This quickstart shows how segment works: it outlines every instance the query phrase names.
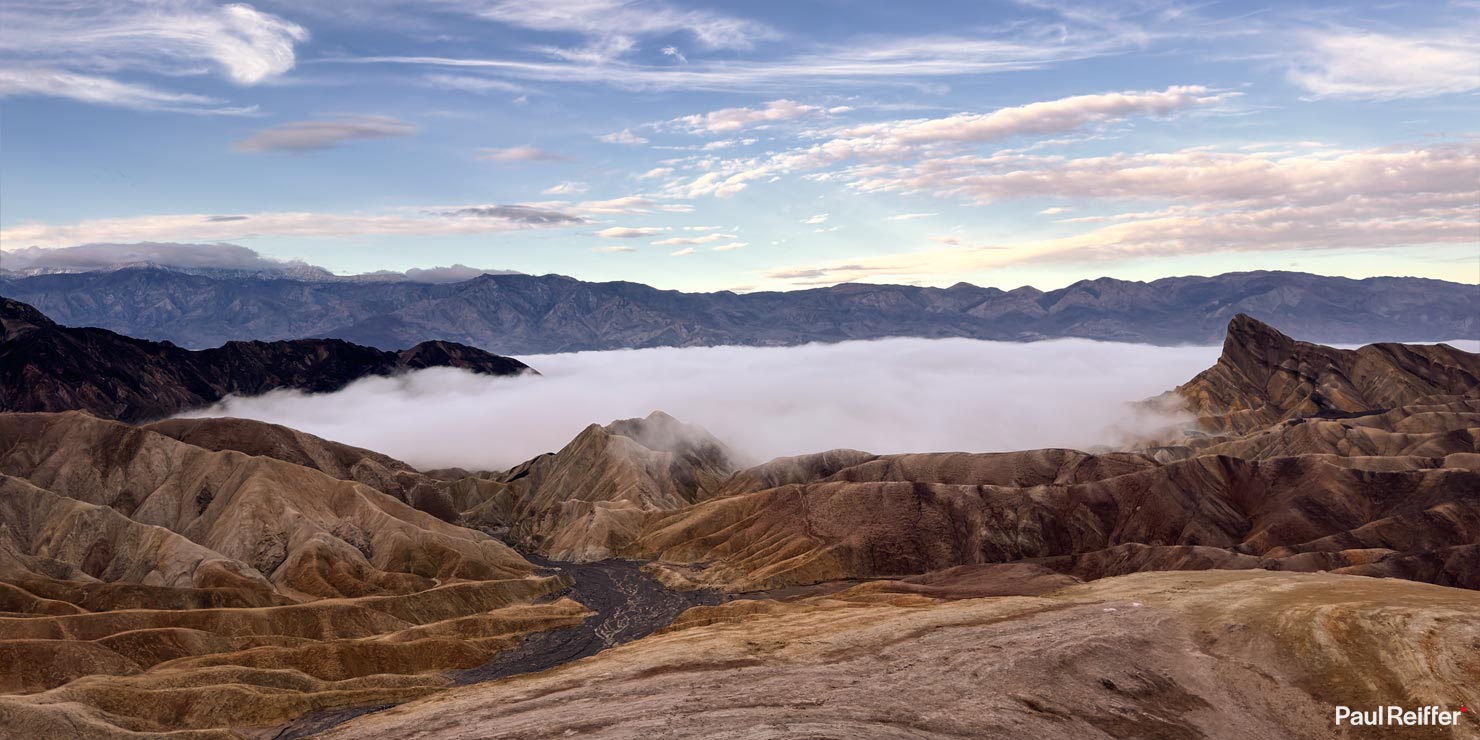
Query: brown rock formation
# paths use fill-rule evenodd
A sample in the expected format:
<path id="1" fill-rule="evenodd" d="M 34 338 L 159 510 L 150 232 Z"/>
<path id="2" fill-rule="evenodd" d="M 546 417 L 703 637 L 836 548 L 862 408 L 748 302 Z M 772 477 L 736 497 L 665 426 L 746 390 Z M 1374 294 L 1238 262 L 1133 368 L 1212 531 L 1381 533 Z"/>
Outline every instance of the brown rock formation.
<path id="1" fill-rule="evenodd" d="M 580 623 L 587 611 L 571 600 L 543 601 L 569 584 L 565 577 L 539 577 L 519 555 L 485 534 L 448 524 L 367 486 L 274 458 L 200 448 L 155 432 L 72 412 L 61 414 L 0 414 L 0 666 L 0 692 L 35 692 L 23 704 L 0 699 L 0 731 L 54 729 L 64 737 L 198 729 L 202 736 L 231 736 L 223 728 L 280 723 L 309 710 L 364 702 L 403 700 L 448 683 L 438 671 L 476 667 L 529 632 Z M 281 432 L 301 445 L 275 448 L 282 456 L 301 454 L 327 466 L 348 449 L 318 446 Z M 175 432 L 232 432 L 228 424 L 171 424 Z"/>
<path id="2" fill-rule="evenodd" d="M 1398 407 L 1480 398 L 1480 356 L 1443 345 L 1372 344 L 1356 350 L 1343 350 L 1297 341 L 1242 313 L 1230 322 L 1219 362 L 1173 392 L 1209 428 L 1243 434 L 1286 419 L 1318 417 L 1331 418 L 1385 411 Z"/>
<path id="3" fill-rule="evenodd" d="M 721 444 L 701 428 L 686 425 L 659 411 L 645 418 L 617 421 L 605 426 L 590 425 L 560 451 L 531 460 L 501 476 L 509 491 L 501 511 L 491 508 L 482 515 L 511 525 L 510 537 L 558 560 L 596 560 L 611 556 L 635 537 L 649 512 L 672 510 L 707 497 L 707 492 L 716 490 L 735 467 Z"/>

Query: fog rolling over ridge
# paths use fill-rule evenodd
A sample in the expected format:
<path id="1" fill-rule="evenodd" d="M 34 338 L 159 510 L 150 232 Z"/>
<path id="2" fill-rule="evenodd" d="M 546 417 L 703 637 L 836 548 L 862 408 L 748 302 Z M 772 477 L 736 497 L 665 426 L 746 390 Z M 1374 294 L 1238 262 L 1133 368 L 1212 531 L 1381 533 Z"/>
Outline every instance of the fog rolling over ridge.
<path id="1" fill-rule="evenodd" d="M 1059 340 L 1022 344 L 960 339 L 889 339 L 783 348 L 665 348 L 531 356 L 523 358 L 543 375 L 493 379 L 439 367 L 393 378 L 368 378 L 332 394 L 307 395 L 294 391 L 231 399 L 190 416 L 237 416 L 278 423 L 341 442 L 374 449 L 424 468 L 502 469 L 562 446 L 586 426 L 661 411 L 705 428 L 754 461 L 843 447 L 882 453 L 914 451 L 994 451 L 1052 447 L 1082 448 L 1121 441 L 1126 427 L 1135 432 L 1168 421 L 1137 416 L 1128 405 L 1183 383 L 1218 357 L 1218 347 L 1159 347 L 1078 340 Z"/>

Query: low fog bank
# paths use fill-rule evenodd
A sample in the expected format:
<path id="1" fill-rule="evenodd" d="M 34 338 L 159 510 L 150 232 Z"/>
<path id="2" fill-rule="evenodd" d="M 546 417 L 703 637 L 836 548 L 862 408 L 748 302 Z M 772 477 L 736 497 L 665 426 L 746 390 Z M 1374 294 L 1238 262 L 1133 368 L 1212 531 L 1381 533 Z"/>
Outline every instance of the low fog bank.
<path id="1" fill-rule="evenodd" d="M 326 438 L 382 452 L 422 468 L 504 469 L 542 453 L 558 450 L 587 425 L 662 411 L 707 429 L 753 461 L 844 447 L 876 452 L 991 451 L 1112 444 L 1167 421 L 1134 414 L 1129 404 L 1171 389 L 1212 364 L 1220 354 L 1217 346 L 1168 348 L 1070 339 L 1023 344 L 957 339 L 890 339 L 782 348 L 720 347 L 605 351 L 521 357 L 542 375 L 494 379 L 448 368 L 427 369 L 401 377 L 363 379 L 336 393 L 313 395 L 285 390 L 251 398 L 233 398 L 189 416 L 238 416 L 282 424 Z"/>

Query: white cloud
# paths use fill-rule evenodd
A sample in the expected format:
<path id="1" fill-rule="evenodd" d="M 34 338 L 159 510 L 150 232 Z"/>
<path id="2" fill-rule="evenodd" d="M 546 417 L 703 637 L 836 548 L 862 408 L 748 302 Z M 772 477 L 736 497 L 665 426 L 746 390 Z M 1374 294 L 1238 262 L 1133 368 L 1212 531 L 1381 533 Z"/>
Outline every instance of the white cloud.
<path id="1" fill-rule="evenodd" d="M 493 233 L 534 228 L 550 228 L 585 224 L 588 220 L 572 213 L 521 206 L 458 206 L 433 208 L 405 208 L 372 213 L 270 212 L 228 215 L 202 214 L 156 215 L 86 220 L 71 224 L 24 223 L 0 231 L 0 243 L 7 251 L 27 246 L 62 247 L 89 243 L 230 241 L 256 237 L 333 238 L 384 235 L 419 236 Z"/>
<path id="2" fill-rule="evenodd" d="M 500 149 L 487 149 L 481 150 L 480 159 L 499 162 L 541 162 L 564 161 L 570 157 L 531 146 L 526 145 Z"/>
<path id="3" fill-rule="evenodd" d="M 186 268 L 201 268 L 272 272 L 309 267 L 305 263 L 284 261 L 265 257 L 247 247 L 225 243 L 199 244 L 164 242 L 140 242 L 131 244 L 97 243 L 60 248 L 32 247 L 6 250 L 3 268 L 16 271 L 32 270 L 53 271 L 95 271 L 128 264 L 152 264 Z"/>
<path id="4" fill-rule="evenodd" d="M 827 112 L 819 106 L 801 104 L 787 99 L 767 101 L 762 108 L 735 107 L 681 117 L 666 123 L 696 133 L 729 133 L 736 132 L 757 124 L 794 120 L 822 115 Z"/>
<path id="5" fill-rule="evenodd" d="M 653 246 L 676 246 L 709 244 L 736 238 L 735 234 L 713 233 L 698 237 L 675 237 L 653 242 Z"/>
<path id="6" fill-rule="evenodd" d="M 224 115 L 240 115 L 255 112 L 255 107 L 225 107 L 222 100 L 206 96 L 165 91 L 145 85 L 121 82 L 107 77 L 75 73 L 57 69 L 29 68 L 0 68 L 0 98 L 27 95 L 38 95 L 65 98 L 87 103 L 134 109 Z"/>
<path id="7" fill-rule="evenodd" d="M 4 269 L 22 272 L 78 272 L 97 271 L 144 264 L 165 266 L 189 270 L 225 270 L 284 275 L 296 278 L 331 279 L 335 277 L 328 271 L 300 260 L 284 260 L 265 256 L 247 247 L 225 243 L 206 243 L 141 242 L 129 244 L 91 244 L 58 248 L 31 247 L 5 251 Z M 486 274 L 521 274 L 514 271 L 476 268 L 457 263 L 449 266 L 410 269 L 403 271 L 383 270 L 346 277 L 381 280 L 404 280 L 427 283 L 449 283 L 460 282 Z M 225 222 L 237 217 L 218 217 Z"/>
<path id="8" fill-rule="evenodd" d="M 622 131 L 595 137 L 599 140 L 608 143 L 635 145 L 646 144 L 649 140 L 633 133 L 628 129 L 623 129 Z"/>
<path id="9" fill-rule="evenodd" d="M 732 243 L 711 247 L 715 251 L 730 251 L 745 248 L 749 244 L 745 242 L 732 242 Z"/>
<path id="10" fill-rule="evenodd" d="M 1067 207 L 1049 207 L 1038 211 L 1038 215 L 1056 215 L 1068 212 L 1073 210 Z"/>
<path id="11" fill-rule="evenodd" d="M 927 212 L 923 213 L 908 213 L 895 215 L 887 217 L 886 220 L 893 221 L 903 221 L 934 217 L 938 215 L 936 212 Z"/>
<path id="12" fill-rule="evenodd" d="M 544 0 L 540 2 L 528 2 L 524 0 L 502 0 L 491 3 L 479 3 L 474 14 L 488 19 L 541 31 L 572 32 L 603 41 L 617 35 L 660 36 L 681 32 L 689 34 L 703 47 L 716 49 L 749 49 L 756 40 L 775 37 L 776 33 L 763 24 L 710 11 L 679 8 L 660 2 L 631 2 L 627 0 Z"/>
<path id="13" fill-rule="evenodd" d="M 292 70 L 295 62 L 295 45 L 308 39 L 308 32 L 299 25 L 244 4 L 217 5 L 203 0 L 174 0 L 167 2 L 144 0 L 76 0 L 72 2 L 14 2 L 0 9 L 0 23 L 7 31 L 0 35 L 0 53 L 25 59 L 28 63 L 110 70 L 132 69 L 169 74 L 199 74 L 209 66 L 237 84 L 252 85 Z"/>
<path id="14" fill-rule="evenodd" d="M 592 248 L 591 251 L 599 253 L 628 253 L 638 251 L 634 247 L 622 245 L 618 245 L 616 246 L 605 246 Z"/>
<path id="15" fill-rule="evenodd" d="M 696 253 L 696 249 L 692 247 L 689 247 L 677 250 L 670 253 L 671 256 L 688 256 Z"/>
<path id="16" fill-rule="evenodd" d="M 1302 35 L 1295 46 L 1294 63 L 1289 72 L 1289 80 L 1319 97 L 1385 99 L 1425 97 L 1480 90 L 1480 59 L 1477 55 L 1475 31 L 1464 33 L 1436 29 L 1420 34 L 1405 36 L 1347 30 L 1313 31 Z"/>
<path id="17" fill-rule="evenodd" d="M 671 167 L 658 167 L 649 170 L 637 176 L 637 179 L 652 179 L 664 177 L 672 174 L 675 170 Z"/>
<path id="18" fill-rule="evenodd" d="M 254 152 L 292 152 L 299 153 L 329 149 L 346 142 L 380 139 L 410 135 L 417 130 L 413 125 L 388 116 L 362 115 L 320 120 L 292 122 L 260 130 L 233 145 L 236 149 Z"/>
<path id="19" fill-rule="evenodd" d="M 588 424 L 644 415 L 659 409 L 704 427 L 754 461 L 837 448 L 889 453 L 953 450 L 984 452 L 1049 447 L 1084 448 L 1123 441 L 1122 430 L 1149 431 L 1150 420 L 1134 416 L 1129 405 L 1186 381 L 1218 358 L 1217 347 L 1164 348 L 1063 339 L 1023 344 L 954 339 L 893 339 L 784 348 L 730 347 L 626 350 L 521 357 L 542 375 L 495 379 L 441 367 L 397 377 L 364 379 L 335 394 L 281 392 L 234 400 L 195 415 L 229 415 L 278 423 L 344 443 L 375 449 L 424 468 L 503 469 L 563 446 Z"/>
<path id="20" fill-rule="evenodd" d="M 588 184 L 583 182 L 578 182 L 566 181 L 542 190 L 542 194 L 551 195 L 560 195 L 585 193 L 589 188 Z"/>
<path id="21" fill-rule="evenodd" d="M 399 273 L 395 271 L 380 271 L 369 275 L 385 275 L 391 277 L 403 276 L 413 282 L 440 284 L 463 282 L 484 275 L 500 275 L 523 274 L 516 271 L 496 269 L 477 268 L 458 263 L 447 266 L 436 266 L 429 268 L 411 268 Z"/>
<path id="22" fill-rule="evenodd" d="M 24 0 L 0 5 L 0 79 L 0 95 L 49 95 L 96 104 L 151 110 L 199 113 L 250 113 L 251 107 L 226 107 L 216 98 L 161 90 L 143 83 L 122 81 L 110 76 L 123 72 L 141 72 L 171 77 L 217 73 L 236 84 L 253 85 L 289 72 L 295 65 L 295 46 L 309 38 L 303 27 L 245 4 L 218 5 L 204 0 L 145 0 L 45 2 Z"/>
<path id="23" fill-rule="evenodd" d="M 981 143 L 1021 136 L 1043 135 L 1079 130 L 1099 122 L 1121 119 L 1134 115 L 1167 116 L 1188 108 L 1216 103 L 1227 99 L 1236 93 L 1210 91 L 1203 86 L 1173 86 L 1161 91 L 1116 92 L 1082 95 L 997 109 L 988 113 L 960 114 L 936 119 L 916 119 L 858 126 L 837 131 L 833 141 L 855 150 L 885 150 L 945 143 Z"/>
<path id="24" fill-rule="evenodd" d="M 373 56 L 327 60 L 337 63 L 362 64 L 399 64 L 487 70 L 522 79 L 543 81 L 600 83 L 623 89 L 746 91 L 773 91 L 784 88 L 813 89 L 819 84 L 854 85 L 889 83 L 919 86 L 922 79 L 1022 71 L 1116 52 L 1134 45 L 1134 41 L 1111 34 L 1089 31 L 1064 38 L 1058 26 L 1043 25 L 1015 28 L 1017 36 L 971 37 L 940 35 L 884 40 L 875 43 L 831 46 L 785 58 L 765 60 L 729 59 L 675 65 L 645 66 L 614 59 L 570 63 L 530 61 L 506 58 L 467 58 L 424 56 Z"/>
<path id="25" fill-rule="evenodd" d="M 805 225 L 816 225 L 824 223 L 829 220 L 829 214 L 825 213 L 820 213 L 801 220 L 801 223 Z"/>
<path id="26" fill-rule="evenodd" d="M 688 62 L 687 57 L 675 46 L 670 45 L 662 48 L 661 53 L 674 59 L 676 63 L 685 64 Z"/>
<path id="27" fill-rule="evenodd" d="M 987 157 L 944 157 L 898 167 L 866 167 L 854 173 L 849 186 L 868 192 L 926 192 L 979 204 L 1018 198 L 1057 197 L 1129 202 L 1152 201 L 1161 205 L 1114 215 L 1066 219 L 1061 223 L 1088 224 L 1090 230 L 1069 236 L 964 247 L 955 236 L 936 239 L 950 248 L 861 258 L 842 263 L 790 267 L 767 275 L 773 279 L 839 282 L 866 278 L 887 281 L 938 280 L 1016 263 L 1051 260 L 1089 262 L 1127 258 L 1238 251 L 1401 248 L 1416 245 L 1473 243 L 1480 186 L 1473 174 L 1480 169 L 1480 144 L 1445 144 L 1422 149 L 1327 150 L 1302 153 L 1195 149 L 1162 154 L 1116 155 L 1070 159 L 1004 153 Z"/>
<path id="28" fill-rule="evenodd" d="M 596 235 L 603 238 L 616 238 L 625 239 L 647 237 L 660 233 L 666 229 L 659 227 L 609 227 L 595 232 Z"/>
<path id="29" fill-rule="evenodd" d="M 1197 148 L 1168 153 L 1124 154 L 1069 159 L 1007 152 L 986 156 L 973 155 L 928 157 L 916 163 L 893 166 L 871 166 L 845 171 L 841 177 L 854 188 L 868 192 L 923 191 L 976 203 L 1028 197 L 1059 197 L 1089 199 L 1170 199 L 1190 202 L 1241 205 L 1322 204 L 1354 198 L 1392 197 L 1423 194 L 1474 194 L 1478 186 L 1473 175 L 1480 166 L 1480 144 L 1450 144 L 1411 149 L 1327 150 L 1299 153 Z"/>
<path id="30" fill-rule="evenodd" d="M 624 196 L 618 198 L 588 201 L 582 201 L 570 209 L 574 212 L 583 214 L 600 215 L 633 214 L 649 213 L 655 210 L 664 210 L 663 206 L 648 198 L 637 196 Z"/>
<path id="31" fill-rule="evenodd" d="M 707 194 L 725 198 L 744 189 L 749 182 L 773 178 L 785 172 L 812 172 L 853 160 L 884 161 L 905 160 L 928 153 L 934 158 L 951 149 L 971 149 L 974 145 L 1017 136 L 1042 135 L 1071 131 L 1135 115 L 1166 116 L 1187 108 L 1212 104 L 1226 99 L 1234 93 L 1216 93 L 1199 86 L 1174 86 L 1162 91 L 1117 92 L 1077 96 L 1004 108 L 982 114 L 959 114 L 940 118 L 901 120 L 834 129 L 817 133 L 822 143 L 765 157 L 733 159 L 710 164 L 708 171 L 689 182 L 670 185 L 669 193 L 676 197 L 696 198 Z"/>

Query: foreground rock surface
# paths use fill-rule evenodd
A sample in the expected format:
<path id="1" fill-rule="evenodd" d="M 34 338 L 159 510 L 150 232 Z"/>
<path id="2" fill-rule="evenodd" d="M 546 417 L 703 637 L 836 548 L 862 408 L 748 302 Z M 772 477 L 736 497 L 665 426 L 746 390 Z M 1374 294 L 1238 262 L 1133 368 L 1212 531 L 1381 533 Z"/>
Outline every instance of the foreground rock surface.
<path id="1" fill-rule="evenodd" d="M 450 691 L 353 721 L 322 736 L 325 740 L 549 737 L 636 738 L 1270 738 L 1480 737 L 1472 717 L 1444 732 L 1356 731 L 1338 735 L 1331 722 L 1334 704 L 1461 707 L 1480 677 L 1480 661 L 1458 658 L 1448 645 L 1473 645 L 1480 636 L 1480 593 L 1411 583 L 1349 576 L 1235 572 L 1139 574 L 1073 586 L 1034 597 L 1003 597 L 944 602 L 885 592 L 849 593 L 788 603 L 740 602 L 695 611 L 663 634 L 545 673 Z"/>

